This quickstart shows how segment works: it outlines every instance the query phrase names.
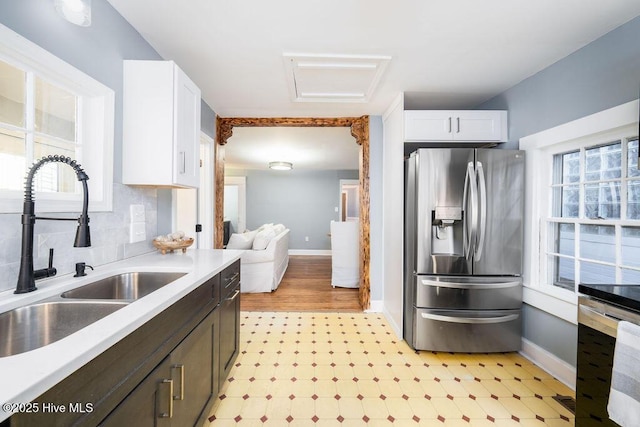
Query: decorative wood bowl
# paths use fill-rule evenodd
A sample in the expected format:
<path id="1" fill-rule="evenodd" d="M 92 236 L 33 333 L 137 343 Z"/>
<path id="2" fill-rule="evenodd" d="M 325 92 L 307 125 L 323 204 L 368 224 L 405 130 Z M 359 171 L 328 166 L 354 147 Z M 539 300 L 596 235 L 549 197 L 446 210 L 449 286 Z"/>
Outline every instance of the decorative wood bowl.
<path id="1" fill-rule="evenodd" d="M 193 244 L 194 240 L 193 238 L 187 238 L 182 240 L 176 241 L 168 241 L 164 242 L 158 241 L 154 239 L 152 244 L 159 250 L 160 250 L 163 255 L 168 252 L 172 253 L 176 250 L 181 249 L 183 253 L 186 252 L 186 249 Z"/>

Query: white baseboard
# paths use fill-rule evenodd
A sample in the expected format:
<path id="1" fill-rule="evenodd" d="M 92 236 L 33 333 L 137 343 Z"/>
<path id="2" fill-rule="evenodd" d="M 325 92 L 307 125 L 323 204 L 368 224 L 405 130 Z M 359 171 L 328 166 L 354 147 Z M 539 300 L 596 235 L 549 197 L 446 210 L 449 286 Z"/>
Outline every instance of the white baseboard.
<path id="1" fill-rule="evenodd" d="M 369 309 L 365 310 L 366 313 L 382 313 L 384 305 L 382 300 L 371 300 Z"/>
<path id="2" fill-rule="evenodd" d="M 404 339 L 403 338 L 403 331 L 402 324 L 398 325 L 394 320 L 394 318 L 388 311 L 383 308 L 382 312 L 387 320 L 390 326 L 396 335 L 396 337 L 400 340 Z"/>
<path id="3" fill-rule="evenodd" d="M 291 249 L 288 251 L 289 255 L 313 256 L 319 256 L 317 255 L 326 256 L 331 256 L 331 250 L 313 250 L 295 249 Z"/>
<path id="4" fill-rule="evenodd" d="M 519 353 L 555 377 L 573 390 L 575 390 L 576 384 L 576 368 L 553 354 L 524 338 L 522 338 L 522 349 Z"/>

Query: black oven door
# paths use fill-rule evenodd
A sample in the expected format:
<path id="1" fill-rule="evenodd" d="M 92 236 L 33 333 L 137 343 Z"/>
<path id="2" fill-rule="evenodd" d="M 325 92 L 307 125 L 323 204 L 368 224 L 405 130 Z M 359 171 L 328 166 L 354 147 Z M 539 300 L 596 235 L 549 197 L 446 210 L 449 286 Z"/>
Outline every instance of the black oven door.
<path id="1" fill-rule="evenodd" d="M 578 330 L 576 396 L 576 412 L 575 423 L 576 427 L 605 426 L 619 426 L 609 419 L 607 408 L 610 388 L 618 321 L 624 320 L 640 324 L 640 313 L 618 307 L 593 298 L 580 297 L 578 309 Z"/>
<path id="2" fill-rule="evenodd" d="M 612 337 L 583 324 L 578 324 L 578 333 L 577 377 L 576 386 L 576 410 L 575 423 L 576 427 L 601 426 L 619 426 L 609 419 L 607 411 L 608 398 L 611 382 L 614 349 L 616 338 Z"/>

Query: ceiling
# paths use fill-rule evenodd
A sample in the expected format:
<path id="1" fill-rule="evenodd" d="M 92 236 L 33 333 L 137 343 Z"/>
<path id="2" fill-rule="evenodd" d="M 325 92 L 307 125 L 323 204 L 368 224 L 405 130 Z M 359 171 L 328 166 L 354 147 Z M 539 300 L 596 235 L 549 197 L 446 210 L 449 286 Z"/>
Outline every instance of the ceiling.
<path id="1" fill-rule="evenodd" d="M 400 93 L 404 93 L 407 108 L 444 109 L 473 108 L 584 46 L 640 14 L 640 0 L 595 1 L 573 0 L 403 0 L 399 2 L 384 0 L 274 0 L 189 0 L 108 0 L 164 58 L 174 60 L 200 86 L 204 101 L 221 117 L 335 117 L 369 115 L 382 115 Z M 357 61 L 368 57 L 381 59 L 376 69 Z M 321 64 L 309 64 L 309 58 L 332 57 Z"/>
<path id="2" fill-rule="evenodd" d="M 293 170 L 358 170 L 359 146 L 350 132 L 350 128 L 344 127 L 311 128 L 305 127 L 239 127 L 233 129 L 233 136 L 229 138 L 225 147 L 225 169 L 268 169 L 268 163 L 275 161 L 284 161 L 293 163 Z"/>

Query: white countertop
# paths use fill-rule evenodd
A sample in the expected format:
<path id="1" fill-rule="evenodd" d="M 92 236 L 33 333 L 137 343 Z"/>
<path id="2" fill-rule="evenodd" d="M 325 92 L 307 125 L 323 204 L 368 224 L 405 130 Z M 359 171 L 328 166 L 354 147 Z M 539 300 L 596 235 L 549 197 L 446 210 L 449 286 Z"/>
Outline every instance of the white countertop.
<path id="1" fill-rule="evenodd" d="M 237 260 L 244 251 L 226 250 L 202 250 L 190 249 L 186 253 L 178 252 L 164 255 L 152 253 L 97 267 L 82 278 L 74 278 L 72 274 L 36 281 L 37 290 L 27 294 L 15 295 L 12 290 L 0 292 L 0 313 L 45 299 L 58 296 L 63 292 L 115 274 L 140 271 L 169 272 L 184 272 L 188 274 L 140 299 L 135 301 L 92 324 L 58 341 L 38 349 L 16 355 L 0 358 L 0 404 L 10 403 L 27 404 L 116 343 L 150 319 Z M 0 422 L 12 415 L 0 408 Z"/>

